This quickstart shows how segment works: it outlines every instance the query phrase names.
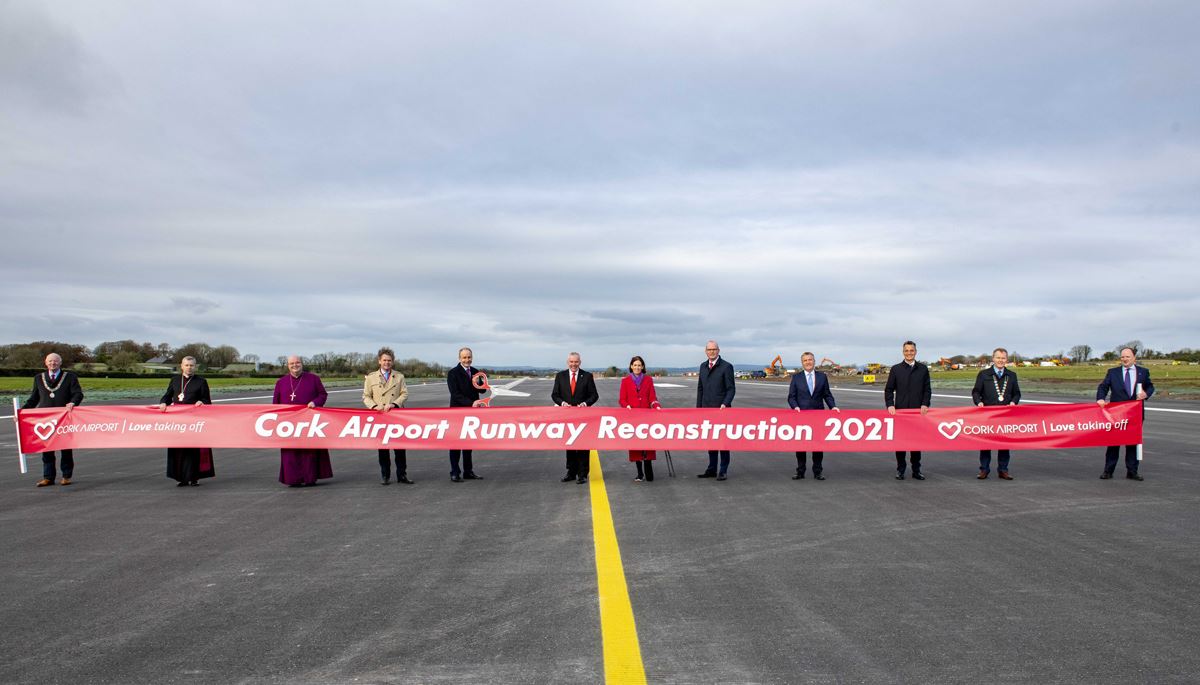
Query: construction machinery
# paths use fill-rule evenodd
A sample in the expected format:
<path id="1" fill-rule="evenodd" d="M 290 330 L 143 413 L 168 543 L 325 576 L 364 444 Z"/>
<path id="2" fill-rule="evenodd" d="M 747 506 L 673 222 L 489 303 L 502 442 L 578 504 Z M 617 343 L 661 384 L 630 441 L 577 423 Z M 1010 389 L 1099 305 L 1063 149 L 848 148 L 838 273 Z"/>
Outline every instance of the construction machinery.
<path id="1" fill-rule="evenodd" d="M 841 373 L 843 367 L 827 357 L 820 359 L 819 367 L 823 369 L 829 369 L 833 374 Z"/>
<path id="2" fill-rule="evenodd" d="M 938 360 L 937 364 L 943 370 L 959 370 L 965 368 L 964 364 L 954 362 L 948 358 L 943 357 Z"/>
<path id="3" fill-rule="evenodd" d="M 780 377 L 786 375 L 786 369 L 783 365 L 781 355 L 777 355 L 770 363 L 771 364 L 763 369 L 764 373 L 769 377 Z"/>

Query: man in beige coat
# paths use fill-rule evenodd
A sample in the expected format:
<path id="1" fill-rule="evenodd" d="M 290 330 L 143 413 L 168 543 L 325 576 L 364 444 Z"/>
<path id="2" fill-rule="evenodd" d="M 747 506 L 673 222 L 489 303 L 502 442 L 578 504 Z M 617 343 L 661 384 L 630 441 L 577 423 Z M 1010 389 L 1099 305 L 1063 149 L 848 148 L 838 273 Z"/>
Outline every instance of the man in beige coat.
<path id="1" fill-rule="evenodd" d="M 368 408 L 385 413 L 395 408 L 403 408 L 407 400 L 408 392 L 403 375 L 393 370 L 394 354 L 390 348 L 384 347 L 378 351 L 379 370 L 366 375 L 363 393 L 363 403 Z M 394 449 L 396 466 L 396 479 L 398 483 L 410 484 L 414 483 L 406 476 L 406 449 Z M 388 449 L 379 449 L 378 456 L 383 485 L 389 484 L 391 472 Z"/>

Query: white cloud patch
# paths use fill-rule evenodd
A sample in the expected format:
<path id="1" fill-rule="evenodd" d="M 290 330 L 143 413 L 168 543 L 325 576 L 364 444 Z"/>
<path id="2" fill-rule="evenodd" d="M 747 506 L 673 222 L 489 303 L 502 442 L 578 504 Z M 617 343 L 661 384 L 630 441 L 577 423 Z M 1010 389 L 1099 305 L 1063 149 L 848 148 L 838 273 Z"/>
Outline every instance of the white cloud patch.
<path id="1" fill-rule="evenodd" d="M 0 5 L 0 88 L 19 95 L 0 100 L 0 264 L 10 291 L 0 303 L 0 342 L 52 338 L 90 344 L 121 338 L 226 343 L 262 356 L 395 346 L 399 355 L 451 362 L 459 345 L 470 344 L 483 364 L 555 364 L 572 348 L 593 365 L 622 364 L 634 353 L 657 365 L 698 364 L 705 339 L 716 337 L 731 360 L 750 364 L 807 349 L 842 362 L 893 359 L 903 339 L 916 338 L 927 357 L 1008 347 L 1025 353 L 1056 352 L 1084 342 L 1101 351 L 1135 336 L 1157 349 L 1198 344 L 1194 264 L 1200 253 L 1200 117 L 1199 49 L 1186 27 L 1200 23 L 1200 6 L 1187 2 L 936 3 L 865 9 L 842 3 L 759 3 L 733 11 L 725 3 L 425 4 L 361 3 L 300 8 L 291 3 L 212 3 L 186 8 L 134 1 L 118 13 L 92 2 Z"/>

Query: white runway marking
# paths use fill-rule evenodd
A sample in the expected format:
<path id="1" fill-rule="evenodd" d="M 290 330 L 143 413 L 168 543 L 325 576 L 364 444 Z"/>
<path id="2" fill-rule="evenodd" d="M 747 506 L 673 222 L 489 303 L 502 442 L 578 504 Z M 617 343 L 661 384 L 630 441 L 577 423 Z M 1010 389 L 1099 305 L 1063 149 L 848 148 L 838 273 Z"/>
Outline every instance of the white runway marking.
<path id="1" fill-rule="evenodd" d="M 520 378 L 507 384 L 499 386 L 491 386 L 492 396 L 504 396 L 529 397 L 530 393 L 512 390 L 512 388 L 528 379 L 529 378 Z"/>

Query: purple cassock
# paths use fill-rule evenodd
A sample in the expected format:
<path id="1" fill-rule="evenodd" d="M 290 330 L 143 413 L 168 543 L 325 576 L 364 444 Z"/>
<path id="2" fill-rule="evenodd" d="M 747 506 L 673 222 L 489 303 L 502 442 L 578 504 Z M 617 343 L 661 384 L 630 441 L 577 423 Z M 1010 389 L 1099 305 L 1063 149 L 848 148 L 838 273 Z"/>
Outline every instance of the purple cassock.
<path id="1" fill-rule="evenodd" d="M 333 474 L 329 453 L 327 449 L 281 449 L 281 464 L 279 481 L 290 486 L 315 484 L 318 479 L 332 478 Z M 311 402 L 318 407 L 323 406 L 327 399 L 327 393 L 319 377 L 312 373 L 305 371 L 297 378 L 289 373 L 278 380 L 274 387 L 273 404 L 306 405 Z"/>

